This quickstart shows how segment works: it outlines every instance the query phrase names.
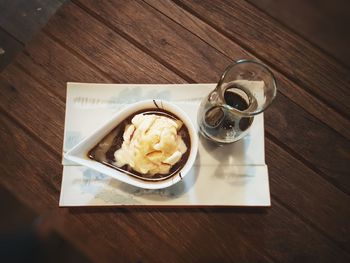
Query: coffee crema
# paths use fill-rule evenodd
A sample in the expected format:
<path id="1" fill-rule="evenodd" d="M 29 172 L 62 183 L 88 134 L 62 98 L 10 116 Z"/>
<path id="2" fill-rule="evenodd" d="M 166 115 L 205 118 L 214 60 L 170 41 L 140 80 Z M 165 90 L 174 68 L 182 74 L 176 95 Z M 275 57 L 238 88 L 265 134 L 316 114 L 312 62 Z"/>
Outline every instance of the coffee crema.
<path id="1" fill-rule="evenodd" d="M 131 124 L 133 117 L 139 114 L 148 115 L 154 115 L 163 116 L 175 120 L 182 120 L 174 114 L 168 111 L 158 108 L 160 109 L 148 109 L 135 112 L 122 121 L 95 146 L 88 152 L 88 157 L 91 159 L 134 177 L 148 181 L 159 181 L 167 179 L 175 175 L 180 171 L 187 161 L 190 153 L 191 145 L 190 135 L 188 129 L 184 123 L 177 132 L 177 135 L 181 137 L 187 148 L 186 152 L 182 155 L 180 160 L 172 166 L 167 174 L 143 174 L 136 171 L 129 165 L 125 165 L 120 167 L 116 166 L 115 152 L 121 148 L 124 141 L 123 136 L 126 126 Z"/>

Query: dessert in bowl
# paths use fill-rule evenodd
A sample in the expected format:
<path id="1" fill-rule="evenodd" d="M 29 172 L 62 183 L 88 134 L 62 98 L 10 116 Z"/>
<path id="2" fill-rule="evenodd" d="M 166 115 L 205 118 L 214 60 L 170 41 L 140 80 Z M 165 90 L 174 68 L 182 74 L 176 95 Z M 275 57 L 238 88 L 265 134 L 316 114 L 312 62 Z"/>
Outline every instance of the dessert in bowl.
<path id="1" fill-rule="evenodd" d="M 182 180 L 189 172 L 195 160 L 198 149 L 198 136 L 193 124 L 185 112 L 175 105 L 169 102 L 157 100 L 146 100 L 128 106 L 119 112 L 109 121 L 92 134 L 86 138 L 64 155 L 67 159 L 108 175 L 121 181 L 132 185 L 148 189 L 158 189 L 168 187 Z"/>

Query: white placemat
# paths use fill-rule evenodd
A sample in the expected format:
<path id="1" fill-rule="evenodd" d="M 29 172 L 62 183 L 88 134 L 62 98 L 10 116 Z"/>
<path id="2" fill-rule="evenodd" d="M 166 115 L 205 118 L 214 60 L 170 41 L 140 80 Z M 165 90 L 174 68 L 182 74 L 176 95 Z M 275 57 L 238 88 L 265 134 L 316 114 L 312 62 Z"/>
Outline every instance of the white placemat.
<path id="1" fill-rule="evenodd" d="M 87 168 L 75 164 L 63 159 L 62 164 L 64 165 L 60 200 L 60 206 L 100 206 L 123 205 L 182 206 L 270 206 L 270 197 L 267 166 L 265 164 L 263 115 L 259 114 L 255 119 L 248 135 L 243 139 L 233 144 L 217 147 L 200 137 L 199 153 L 191 173 L 184 178 L 184 180 L 173 186 L 162 190 L 147 190 L 128 185 Z M 201 98 L 214 88 L 216 84 L 158 84 L 156 85 L 67 83 L 66 117 L 65 122 L 64 151 L 68 150 L 100 126 L 119 110 L 128 104 L 146 99 L 161 99 L 171 101 L 186 111 L 196 125 L 197 111 Z"/>

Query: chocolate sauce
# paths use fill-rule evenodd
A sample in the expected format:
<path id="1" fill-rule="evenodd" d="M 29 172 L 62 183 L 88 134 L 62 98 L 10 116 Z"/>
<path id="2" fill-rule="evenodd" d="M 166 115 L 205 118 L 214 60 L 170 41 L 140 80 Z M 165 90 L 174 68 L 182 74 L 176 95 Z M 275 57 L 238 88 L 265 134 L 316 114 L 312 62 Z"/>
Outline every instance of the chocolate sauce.
<path id="1" fill-rule="evenodd" d="M 123 134 L 126 126 L 131 123 L 132 118 L 136 115 L 142 113 L 147 115 L 152 114 L 163 116 L 177 120 L 180 119 L 175 115 L 165 110 L 158 108 L 160 109 L 149 109 L 136 112 L 125 119 L 119 124 L 108 134 L 95 146 L 88 152 L 88 157 L 91 159 L 106 165 L 117 170 L 138 178 L 149 181 L 157 181 L 164 180 L 172 176 L 178 172 L 185 164 L 189 156 L 191 144 L 189 132 L 184 123 L 181 128 L 178 132 L 187 147 L 187 151 L 183 154 L 180 160 L 174 165 L 173 165 L 168 174 L 157 174 L 153 175 L 147 174 L 142 174 L 132 169 L 129 165 L 125 165 L 121 167 L 116 166 L 115 163 L 116 161 L 114 155 L 115 151 L 121 148 L 123 141 Z"/>

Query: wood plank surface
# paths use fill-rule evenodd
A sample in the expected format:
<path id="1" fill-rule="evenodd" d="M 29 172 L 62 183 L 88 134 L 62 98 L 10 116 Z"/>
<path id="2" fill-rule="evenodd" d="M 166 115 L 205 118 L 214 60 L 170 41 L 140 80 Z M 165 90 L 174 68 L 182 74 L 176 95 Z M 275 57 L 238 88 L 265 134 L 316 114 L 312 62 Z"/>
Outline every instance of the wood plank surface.
<path id="1" fill-rule="evenodd" d="M 60 83 L 56 80 L 63 79 L 68 79 L 73 76 L 86 76 L 87 74 L 91 77 L 97 75 L 90 70 L 85 73 L 84 68 L 82 63 L 75 59 L 73 55 L 60 49 L 57 50 L 61 55 L 55 59 L 55 63 L 38 63 L 45 52 L 41 52 L 41 49 L 46 50 L 55 50 L 57 44 L 46 35 L 42 35 L 32 46 L 37 48 L 28 47 L 33 54 L 30 60 L 24 60 L 29 56 L 20 56 L 18 59 L 18 63 L 20 63 L 28 69 L 30 75 L 42 83 L 47 83 L 46 87 L 52 91 L 62 89 L 62 95 L 65 88 L 65 83 L 58 84 Z M 347 242 L 340 238 L 344 235 L 337 234 L 344 230 L 338 222 L 333 220 L 345 220 L 348 214 L 346 207 L 339 207 L 339 205 L 348 203 L 347 197 L 342 195 L 342 193 L 336 191 L 334 194 L 331 190 L 331 196 L 333 193 L 333 197 L 330 201 L 329 205 L 315 208 L 312 206 L 307 206 L 308 209 L 316 210 L 316 213 L 310 216 L 307 214 L 303 216 L 317 222 L 317 219 L 321 213 L 329 223 L 334 221 L 335 223 L 332 231 L 328 231 L 329 228 L 324 228 L 325 232 L 329 232 L 329 235 L 336 239 L 343 240 L 342 242 Z M 328 209 L 333 206 L 333 207 L 337 207 L 338 211 L 343 211 L 344 217 L 339 218 L 335 217 L 333 213 L 329 213 Z M 323 196 L 317 196 L 313 197 L 308 195 L 302 197 L 308 200 L 310 199 L 314 201 L 311 202 L 317 202 Z M 310 176 L 310 172 L 304 167 L 299 173 L 301 178 L 306 174 Z M 71 56 L 71 61 L 82 66 L 74 68 L 74 64 L 69 64 L 64 67 L 65 63 Z M 68 34 L 68 36 L 60 35 L 60 39 L 66 39 L 68 45 L 69 39 L 72 39 L 73 35 Z M 284 156 L 284 158 L 288 158 L 288 154 L 280 148 L 279 153 L 276 157 L 280 155 Z M 51 142 L 50 148 L 54 148 L 61 143 L 58 139 L 56 144 Z M 289 169 L 287 165 L 282 168 L 278 168 L 278 164 L 276 168 L 279 172 L 278 174 L 285 169 Z M 285 178 L 283 172 L 282 175 L 281 181 L 288 182 L 288 173 Z M 294 205 L 291 199 L 282 199 L 283 202 Z M 318 176 L 314 174 L 314 179 L 311 174 L 310 180 L 312 179 L 318 181 L 321 179 Z M 80 29 L 80 35 L 75 34 L 78 39 L 81 39 L 84 31 Z M 286 191 L 286 197 L 293 197 L 293 192 Z M 69 27 L 70 21 L 65 19 L 68 23 L 64 25 L 65 29 Z M 295 188 L 296 184 L 288 185 L 287 183 L 286 188 L 292 187 Z M 123 68 L 113 63 L 112 68 Z M 48 72 L 55 73 L 53 77 L 49 78 Z M 101 80 L 90 78 L 89 81 L 94 82 Z M 279 182 L 274 186 L 279 190 Z M 36 64 L 42 64 L 42 68 L 36 66 Z M 305 208 L 300 209 L 296 207 L 301 213 Z M 270 163 L 274 162 L 279 163 L 273 159 Z M 170 80 L 176 82 L 177 78 Z M 48 48 L 49 43 L 53 48 Z M 30 105 L 30 100 L 25 103 Z M 21 114 L 18 114 L 18 118 L 21 118 Z M 282 102 L 282 107 L 286 103 Z M 271 112 L 275 112 L 274 107 Z M 283 115 L 283 113 L 278 113 L 278 115 Z M 323 186 L 322 179 L 320 185 Z M 307 188 L 304 193 L 308 193 Z M 319 225 L 322 229 L 323 224 Z M 164 74 L 160 70 L 159 73 Z M 81 16 L 80 19 L 85 19 Z M 288 162 L 291 167 L 292 164 Z M 62 25 L 60 22 L 58 25 Z M 65 31 L 69 33 L 69 30 Z M 315 182 L 314 185 L 318 185 Z M 294 161 L 298 161 L 294 159 Z M 345 232 L 349 230 L 345 230 Z"/>
<path id="2" fill-rule="evenodd" d="M 247 2 L 243 1 L 219 1 L 214 6 L 211 1 L 175 1 L 188 10 L 189 10 L 224 34 L 255 54 L 271 67 L 276 68 L 285 75 L 301 86 L 339 111 L 349 118 L 350 107 L 348 102 L 350 98 L 350 77 L 349 70 L 344 68 L 296 35 L 294 35 L 288 30 L 277 24 L 266 15 Z"/>
<path id="3" fill-rule="evenodd" d="M 249 211 L 235 211 L 216 209 L 183 209 L 159 211 L 155 209 L 106 209 L 87 208 L 81 209 L 62 209 L 52 212 L 51 217 L 65 216 L 64 222 L 59 222 L 54 226 L 65 235 L 74 227 L 76 236 L 70 236 L 79 247 L 85 247 L 84 252 L 92 242 L 85 239 L 83 228 L 87 224 L 89 236 L 94 236 L 94 250 L 87 254 L 96 259 L 110 260 L 117 256 L 134 261 L 140 259 L 147 261 L 159 261 L 166 256 L 167 262 L 186 261 L 200 261 L 206 259 L 210 261 L 220 260 L 230 262 L 238 257 L 247 261 L 281 261 L 289 255 L 298 256 L 298 259 L 325 262 L 330 261 L 335 255 L 340 263 L 349 260 L 349 256 L 300 220 L 286 209 L 275 203 L 274 208 L 267 212 L 263 210 Z M 60 167 L 57 160 L 48 152 L 25 133 L 1 114 L 1 134 L 0 141 L 4 146 L 10 143 L 14 149 L 0 164 L 6 176 L 2 181 L 7 187 L 12 188 L 17 185 L 20 193 L 30 194 L 33 199 L 29 199 L 18 193 L 20 199 L 34 207 L 39 211 L 55 208 L 58 200 L 58 190 L 59 184 L 52 176 L 60 173 Z M 25 149 L 36 149 L 35 153 L 28 155 Z M 22 165 L 21 173 L 16 172 L 16 165 Z M 48 157 L 43 165 L 41 158 L 43 155 Z M 233 245 L 236 249 L 236 254 L 230 254 Z M 12 160 L 24 160 L 21 164 L 12 162 Z M 13 173 L 18 174 L 16 178 L 8 176 Z M 270 256 L 264 256 L 253 251 L 265 253 Z M 18 178 L 24 183 L 18 187 Z M 49 195 L 54 199 L 40 198 Z M 213 242 L 203 243 L 202 240 L 210 240 Z M 158 253 L 152 252 L 156 246 Z M 104 254 L 109 249 L 114 250 Z M 201 247 L 196 245 L 200 243 Z"/>
<path id="4" fill-rule="evenodd" d="M 158 1 L 152 0 L 143 0 L 148 4 L 180 25 L 190 31 L 198 37 L 228 57 L 232 61 L 244 58 L 259 60 L 258 58 L 244 49 L 233 41 L 222 34 L 218 31 L 201 20 L 191 13 L 183 9 L 171 0 Z M 349 128 L 350 123 L 349 119 L 345 118 L 340 114 L 332 109 L 322 102 L 284 76 L 277 71 L 272 69 L 278 84 L 278 90 L 293 101 L 295 103 L 319 119 L 325 124 L 336 130 L 350 140 L 350 132 Z M 332 118 L 327 117 L 332 115 Z"/>
<path id="5" fill-rule="evenodd" d="M 166 67 L 156 62 L 156 60 L 128 42 L 118 34 L 107 28 L 102 24 L 94 19 L 85 12 L 72 4 L 64 7 L 65 12 L 58 12 L 56 16 L 52 18 L 44 31 L 49 32 L 50 36 L 54 36 L 56 40 L 62 43 L 72 50 L 79 56 L 100 67 L 101 71 L 110 76 L 114 82 L 126 83 L 130 83 L 131 79 L 135 83 L 168 83 L 171 76 L 176 76 L 176 74 L 169 70 L 165 70 L 163 75 L 158 74 L 159 68 L 163 69 Z M 183 82 L 183 80 L 178 76 L 176 81 Z M 118 71 L 122 68 L 123 72 Z"/>
<path id="6" fill-rule="evenodd" d="M 342 104 L 346 97 L 330 103 L 324 96 L 327 83 L 347 71 L 340 65 L 271 20 L 268 16 L 240 1 L 213 6 L 205 2 L 115 1 L 74 1 L 65 5 L 53 18 L 45 28 L 2 73 L 0 79 L 0 143 L 4 149 L 11 149 L 0 161 L 0 167 L 3 172 L 0 183 L 38 213 L 43 214 L 56 230 L 95 262 L 113 262 L 117 260 L 131 262 L 350 262 L 350 181 L 348 176 L 349 160 L 349 122 L 343 113 L 349 110 Z M 57 208 L 62 170 L 60 162 L 62 148 L 66 81 L 129 83 L 161 83 L 216 82 L 225 67 L 233 60 L 243 57 L 258 58 L 272 66 L 277 77 L 280 91 L 275 102 L 265 114 L 266 138 L 266 158 L 269 168 L 272 202 L 271 209 L 169 208 Z M 310 55 L 311 61 L 317 57 L 322 62 L 331 61 L 331 72 L 327 79 L 316 80 L 315 75 L 323 73 L 325 68 L 307 64 L 316 72 L 312 77 L 292 67 L 279 50 L 269 54 L 255 41 L 260 37 L 264 42 L 268 32 L 279 38 L 285 37 L 289 41 L 299 45 L 290 52 L 303 52 Z M 232 12 L 219 17 L 223 7 L 230 11 L 231 4 L 238 5 L 243 14 L 235 17 L 235 23 L 248 23 L 247 29 L 253 28 L 261 30 L 242 43 L 239 38 L 231 38 L 233 24 L 229 25 L 228 18 L 232 18 Z M 252 17 L 265 25 L 264 31 L 251 21 Z M 300 67 L 308 63 L 305 58 L 296 57 Z M 332 90 L 346 96 L 347 92 L 332 86 Z M 319 85 L 320 92 L 309 87 L 310 83 Z M 250 34 L 241 28 L 241 39 Z M 328 123 L 326 113 L 333 117 Z M 282 51 L 287 47 L 279 43 Z"/>
<path id="7" fill-rule="evenodd" d="M 23 45 L 0 27 L 0 72 L 4 69 L 6 65 L 8 65 L 23 48 Z"/>
<path id="8" fill-rule="evenodd" d="M 162 250 L 162 256 L 168 258 L 171 254 L 170 262 L 176 262 L 179 258 L 182 262 L 185 258 L 179 252 L 174 254 L 174 248 L 169 239 L 163 238 L 176 233 L 182 235 L 178 230 L 186 228 L 186 220 L 178 220 L 172 225 L 175 215 L 164 216 L 155 209 L 154 214 L 151 209 L 148 216 L 143 215 L 148 209 L 134 211 L 140 217 L 137 221 L 131 216 L 122 209 L 73 209 L 71 213 L 69 209 L 56 209 L 51 214 L 50 219 L 57 217 L 54 221 L 64 214 L 66 218 L 61 222 L 56 222 L 56 227 L 66 235 L 74 227 L 75 236 L 70 236 L 75 242 L 83 246 L 87 252 L 89 244 L 94 245 L 94 253 L 101 252 L 90 256 L 96 259 L 111 260 L 117 258 L 134 261 L 139 259 L 151 261 L 158 259 L 160 255 L 154 255 L 152 248 L 156 247 Z M 1 183 L 10 189 L 17 187 L 19 193 L 15 193 L 22 201 L 40 212 L 50 209 L 54 209 L 57 205 L 59 196 L 58 190 L 60 182 L 52 178 L 61 173 L 61 167 L 58 160 L 39 143 L 35 141 L 19 127 L 0 112 L 0 121 L 1 125 L 0 144 L 15 149 L 1 161 L 0 166 L 5 173 Z M 263 257 L 242 245 L 240 249 L 248 260 L 255 260 Z M 90 225 L 89 231 L 95 238 L 87 241 L 82 230 L 85 224 Z M 168 232 L 160 236 L 156 230 L 165 223 L 170 225 Z M 100 227 L 103 222 L 110 222 L 102 232 Z M 218 257 L 223 252 L 218 248 L 213 250 Z M 198 221 L 196 229 L 191 229 L 195 232 L 203 226 Z M 28 149 L 34 150 L 31 155 L 26 153 Z M 42 156 L 46 156 L 45 163 L 42 162 Z M 116 245 L 119 250 L 111 250 Z M 52 198 L 41 198 L 41 196 L 49 196 Z M 180 251 L 183 247 L 174 247 Z M 2 83 L 2 87 L 10 84 Z M 95 213 L 94 220 L 90 217 Z M 10 175 L 16 173 L 16 178 Z M 18 179 L 22 182 L 19 186 Z M 192 217 L 190 212 L 187 217 Z M 21 170 L 17 171 L 19 165 Z M 207 232 L 207 234 L 216 234 Z"/>
<path id="9" fill-rule="evenodd" d="M 315 45 L 320 47 L 325 51 L 337 58 L 341 62 L 350 67 L 350 51 L 348 47 L 350 46 L 350 36 L 348 27 L 344 25 L 350 25 L 350 18 L 347 11 L 350 9 L 350 2 L 347 0 L 340 0 L 330 1 L 324 0 L 312 1 L 296 0 L 292 1 L 286 0 L 247 0 L 285 25 L 290 28 Z"/>
<path id="10" fill-rule="evenodd" d="M 62 138 L 64 122 L 64 103 L 38 83 L 33 81 L 30 76 L 22 71 L 17 67 L 11 65 L 5 69 L 2 75 L 4 79 L 5 77 L 7 82 L 1 81 L 3 82 L 12 84 L 3 84 L 0 90 L 1 98 L 1 110 L 5 111 L 11 116 L 23 124 L 31 133 L 35 134 L 44 141 L 51 142 L 55 142 L 51 149 L 62 149 Z M 38 100 L 40 97 L 46 99 Z M 11 74 L 9 73 L 11 69 Z"/>
<path id="11" fill-rule="evenodd" d="M 78 55 L 69 51 L 64 47 L 43 33 L 39 33 L 38 37 L 33 41 L 27 45 L 25 51 L 19 55 L 15 63 L 22 70 L 28 72 L 31 76 L 35 76 L 36 81 L 49 88 L 50 91 L 56 95 L 63 101 L 65 101 L 66 93 L 66 84 L 68 80 L 74 82 L 80 82 L 113 83 L 113 78 L 105 74 L 100 70 L 96 70 L 95 64 L 89 62 Z M 59 57 L 55 55 L 59 53 Z M 71 69 L 77 67 L 73 70 Z"/>
<path id="12" fill-rule="evenodd" d="M 80 70 L 84 67 L 79 67 L 76 71 L 60 69 L 62 67 L 55 67 L 55 65 L 64 65 L 65 61 L 69 58 L 69 54 L 65 54 L 60 50 L 59 50 L 62 55 L 56 59 L 55 63 L 45 64 L 44 70 L 34 67 L 31 63 L 27 61 L 23 61 L 22 56 L 18 59 L 21 64 L 25 65 L 26 68 L 30 69 L 30 75 L 40 80 L 40 82 L 46 82 L 48 87 L 55 89 L 61 88 L 63 92 L 64 86 L 63 82 L 62 85 L 58 85 L 55 80 L 63 77 L 63 79 L 73 76 L 86 75 Z M 60 39 L 65 39 L 65 40 L 69 46 L 69 40 L 73 38 L 74 35 L 79 39 L 83 38 L 84 30 L 79 31 L 83 33 L 77 34 L 79 27 L 74 34 L 67 34 L 69 35 L 60 34 Z M 34 43 L 32 44 L 38 48 L 30 51 L 34 54 L 37 54 L 37 56 L 42 57 L 42 52 L 38 49 L 42 48 L 47 49 L 47 45 L 42 46 L 40 43 Z M 51 78 L 41 76 L 42 71 L 54 72 L 57 77 Z M 58 23 L 57 24 L 67 29 L 66 32 L 69 32 L 69 25 L 73 23 L 68 19 L 63 20 L 68 24 L 63 24 L 62 25 L 63 21 Z M 288 103 L 282 101 L 279 106 L 273 107 L 271 111 L 274 115 L 276 111 L 275 109 L 283 108 L 285 104 L 288 110 Z M 44 35 L 39 39 L 43 42 L 48 42 L 52 45 L 55 43 L 46 36 Z M 347 199 L 338 198 L 340 199 L 333 199 L 340 203 L 346 203 Z M 279 112 L 275 114 L 278 116 L 282 115 L 289 115 L 294 116 L 289 113 L 290 112 L 284 113 Z M 112 66 L 114 68 L 123 68 L 114 63 Z M 291 111 L 297 111 L 292 103 Z M 275 129 L 272 123 L 271 127 L 267 127 L 272 131 Z M 33 62 L 39 60 L 33 56 L 32 58 Z M 318 212 L 321 212 L 326 215 L 329 213 L 318 210 Z M 86 20 L 83 16 L 78 18 L 81 20 Z M 313 220 L 316 220 L 317 216 L 318 215 L 314 215 Z M 171 80 L 175 82 L 178 80 L 175 78 Z M 89 71 L 90 76 L 95 75 L 90 72 Z M 329 220 L 333 220 L 335 218 L 330 217 Z M 311 173 L 306 171 L 300 174 L 307 173 Z M 90 80 L 94 83 L 94 78 Z M 158 72 L 163 74 L 162 70 Z M 100 53 L 98 48 L 96 51 Z M 283 153 L 283 149 L 279 151 Z M 89 27 L 93 25 L 88 24 Z M 315 130 L 319 129 L 317 126 Z M 289 156 L 285 154 L 286 158 Z M 288 181 L 286 177 L 284 180 Z M 279 183 L 275 185 L 278 187 Z M 336 238 L 338 236 L 332 235 Z M 105 56 L 101 56 L 102 59 Z M 70 64 L 68 68 L 71 68 Z M 78 12 L 73 11 L 77 14 Z M 54 22 L 56 26 L 56 22 L 54 21 Z M 322 125 L 319 126 L 322 128 Z M 122 75 L 124 74 L 122 71 Z M 65 74 L 69 73 L 69 75 Z M 315 198 L 315 202 L 317 201 Z"/>

